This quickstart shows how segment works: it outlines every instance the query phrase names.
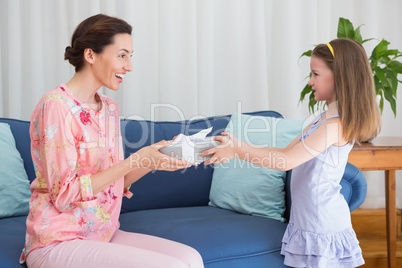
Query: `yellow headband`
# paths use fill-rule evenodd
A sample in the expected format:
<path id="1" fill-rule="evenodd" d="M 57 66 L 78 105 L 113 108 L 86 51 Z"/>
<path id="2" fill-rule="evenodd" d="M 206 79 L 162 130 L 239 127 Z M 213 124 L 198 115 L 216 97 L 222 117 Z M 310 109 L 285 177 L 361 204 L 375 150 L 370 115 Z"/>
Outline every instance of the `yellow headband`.
<path id="1" fill-rule="evenodd" d="M 330 51 L 334 58 L 334 51 L 331 45 L 329 44 L 331 43 L 326 43 L 326 44 Z"/>

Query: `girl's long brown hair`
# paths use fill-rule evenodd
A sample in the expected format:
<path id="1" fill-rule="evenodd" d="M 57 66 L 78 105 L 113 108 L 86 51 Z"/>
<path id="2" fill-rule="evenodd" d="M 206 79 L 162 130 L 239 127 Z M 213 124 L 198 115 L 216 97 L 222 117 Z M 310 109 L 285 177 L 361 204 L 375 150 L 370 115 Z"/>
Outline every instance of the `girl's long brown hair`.
<path id="1" fill-rule="evenodd" d="M 381 128 L 381 118 L 379 108 L 377 103 L 372 71 L 370 65 L 366 52 L 360 44 L 354 40 L 343 38 L 331 40 L 330 44 L 334 51 L 334 57 L 326 44 L 321 44 L 316 46 L 312 53 L 312 57 L 317 57 L 325 61 L 328 67 L 332 70 L 334 77 L 334 83 L 337 101 L 338 109 L 342 125 L 344 138 L 350 142 L 356 141 L 357 143 L 369 140 L 377 136 Z"/>

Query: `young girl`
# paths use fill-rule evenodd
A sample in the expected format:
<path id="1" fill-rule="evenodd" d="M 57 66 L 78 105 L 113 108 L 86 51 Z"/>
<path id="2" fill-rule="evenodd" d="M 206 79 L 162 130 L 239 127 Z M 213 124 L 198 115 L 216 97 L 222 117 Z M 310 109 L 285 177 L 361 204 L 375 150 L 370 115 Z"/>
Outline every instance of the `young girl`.
<path id="1" fill-rule="evenodd" d="M 376 101 L 371 69 L 367 56 L 361 45 L 351 39 L 335 39 L 329 43 L 316 46 L 312 54 L 310 67 L 312 75 L 308 83 L 312 86 L 316 101 L 326 101 L 327 110 L 316 117 L 308 127 L 284 149 L 272 148 L 257 148 L 234 138 L 232 134 L 225 132 L 216 139 L 225 145 L 205 151 L 203 155 L 214 154 L 205 164 L 223 163 L 234 157 L 245 159 L 260 159 L 269 155 L 285 161 L 256 162 L 268 168 L 283 170 L 292 170 L 291 190 L 292 194 L 292 204 L 290 220 L 282 241 L 282 253 L 285 257 L 285 264 L 294 267 L 356 267 L 364 264 L 359 243 L 352 227 L 348 205 L 340 192 L 340 182 L 347 162 L 348 156 L 355 142 L 365 141 L 376 136 L 380 128 L 380 115 Z M 281 162 L 280 166 L 274 165 Z"/>
<path id="2" fill-rule="evenodd" d="M 128 187 L 149 172 L 156 169 L 175 170 L 187 167 L 188 163 L 164 156 L 158 149 L 170 143 L 164 141 L 143 148 L 135 153 L 136 161 L 124 160 L 117 103 L 108 97 L 97 93 L 98 89 L 103 86 L 115 91 L 119 89 L 125 74 L 133 69 L 130 57 L 133 51 L 133 44 L 131 36 L 132 27 L 123 20 L 100 14 L 91 17 L 80 23 L 73 34 L 71 45 L 66 48 L 65 57 L 75 68 L 75 73 L 71 80 L 46 93 L 39 102 L 32 115 L 30 129 L 32 157 L 36 171 L 36 178 L 31 185 L 30 211 L 27 220 L 26 242 L 20 259 L 21 263 L 26 262 L 29 268 L 40 267 L 164 267 L 203 267 L 202 258 L 196 250 L 183 244 L 152 236 L 119 231 L 119 218 L 123 196 L 131 197 Z"/>

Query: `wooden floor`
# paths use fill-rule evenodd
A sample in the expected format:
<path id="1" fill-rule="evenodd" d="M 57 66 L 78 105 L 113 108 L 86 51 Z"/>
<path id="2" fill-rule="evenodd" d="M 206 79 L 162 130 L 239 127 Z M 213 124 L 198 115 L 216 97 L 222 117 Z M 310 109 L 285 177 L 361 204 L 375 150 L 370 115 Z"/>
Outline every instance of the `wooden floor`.
<path id="1" fill-rule="evenodd" d="M 378 268 L 387 267 L 388 264 L 387 259 L 386 231 L 385 218 L 385 209 L 377 210 L 358 209 L 352 212 L 352 223 L 355 231 L 360 242 L 366 264 L 360 267 L 367 268 Z M 401 212 L 399 209 L 397 212 L 397 267 L 402 267 L 402 247 L 401 224 Z"/>

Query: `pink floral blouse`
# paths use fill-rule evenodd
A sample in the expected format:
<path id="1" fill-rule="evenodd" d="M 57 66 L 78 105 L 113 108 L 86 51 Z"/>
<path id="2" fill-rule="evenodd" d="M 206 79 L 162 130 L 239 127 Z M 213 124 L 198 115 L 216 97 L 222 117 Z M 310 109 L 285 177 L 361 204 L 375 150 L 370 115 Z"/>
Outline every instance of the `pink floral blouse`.
<path id="1" fill-rule="evenodd" d="M 84 239 L 108 242 L 119 227 L 119 217 L 123 195 L 131 197 L 131 193 L 124 186 L 124 177 L 118 180 L 97 195 L 93 195 L 90 176 L 110 167 L 123 159 L 122 139 L 120 132 L 120 122 L 118 106 L 112 99 L 99 94 L 102 104 L 102 109 L 98 112 L 91 110 L 86 104 L 82 103 L 71 94 L 66 85 L 62 84 L 45 94 L 39 102 L 32 115 L 30 129 L 32 158 L 36 172 L 36 178 L 31 185 L 30 211 L 26 223 L 27 227 L 25 247 L 20 258 L 21 263 L 25 262 L 27 254 L 35 248 L 46 246 L 53 243 L 75 239 Z"/>

